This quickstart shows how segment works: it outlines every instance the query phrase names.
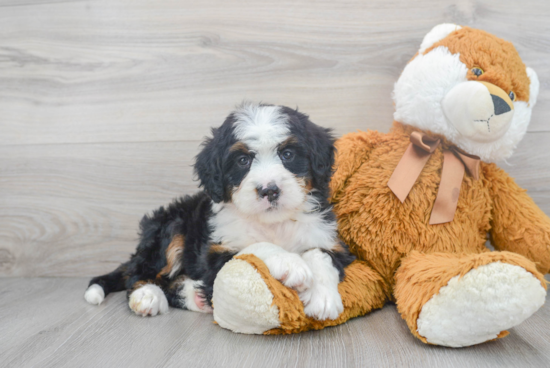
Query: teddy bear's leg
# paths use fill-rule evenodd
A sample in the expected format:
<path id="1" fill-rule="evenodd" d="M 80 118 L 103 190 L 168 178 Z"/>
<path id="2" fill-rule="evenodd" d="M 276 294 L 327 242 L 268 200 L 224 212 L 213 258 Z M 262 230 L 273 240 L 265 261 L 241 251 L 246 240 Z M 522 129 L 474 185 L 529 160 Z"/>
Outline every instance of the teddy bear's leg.
<path id="1" fill-rule="evenodd" d="M 235 332 L 253 334 L 284 334 L 295 333 L 312 329 L 319 329 L 340 324 L 351 318 L 363 315 L 374 309 L 382 307 L 389 296 L 387 287 L 381 276 L 364 263 L 360 261 L 355 261 L 346 268 L 346 277 L 339 285 L 339 290 L 345 310 L 334 320 L 319 321 L 305 315 L 303 305 L 296 291 L 286 287 L 270 275 L 269 271 L 263 262 L 251 253 L 237 257 L 229 262 L 220 270 L 215 281 L 213 295 L 214 319 L 221 327 L 229 329 Z"/>
<path id="2" fill-rule="evenodd" d="M 454 347 L 469 346 L 508 335 L 506 330 L 519 324 L 529 317 L 543 305 L 546 295 L 546 282 L 534 264 L 523 256 L 508 252 L 490 252 L 478 254 L 456 254 L 442 253 L 424 254 L 413 251 L 402 263 L 396 274 L 396 283 L 394 293 L 398 309 L 413 334 L 425 343 Z"/>

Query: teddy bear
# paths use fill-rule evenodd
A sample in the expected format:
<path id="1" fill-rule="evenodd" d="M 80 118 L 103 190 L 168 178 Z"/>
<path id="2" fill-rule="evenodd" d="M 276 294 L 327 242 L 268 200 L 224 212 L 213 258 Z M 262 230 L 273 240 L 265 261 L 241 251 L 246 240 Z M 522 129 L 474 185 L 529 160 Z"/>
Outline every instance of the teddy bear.
<path id="1" fill-rule="evenodd" d="M 339 286 L 344 309 L 337 319 L 320 321 L 306 316 L 297 292 L 284 286 L 270 275 L 266 266 L 253 255 L 241 255 L 227 263 L 217 276 L 214 287 L 214 319 L 220 326 L 240 333 L 287 334 L 337 325 L 393 302 L 413 335 L 425 343 L 453 347 L 469 346 L 506 336 L 509 329 L 521 323 L 541 307 L 546 299 L 546 283 L 543 276 L 550 270 L 550 221 L 520 186 L 494 163 L 509 157 L 526 132 L 539 89 L 537 74 L 525 65 L 512 44 L 483 31 L 451 24 L 442 24 L 433 28 L 424 38 L 417 53 L 406 66 L 394 87 L 395 110 L 393 128 L 386 134 L 375 131 L 349 133 L 336 142 L 337 154 L 331 185 L 331 201 L 338 219 L 339 235 L 358 259 L 346 268 L 346 276 Z M 496 251 L 491 251 L 485 246 L 488 237 Z"/>

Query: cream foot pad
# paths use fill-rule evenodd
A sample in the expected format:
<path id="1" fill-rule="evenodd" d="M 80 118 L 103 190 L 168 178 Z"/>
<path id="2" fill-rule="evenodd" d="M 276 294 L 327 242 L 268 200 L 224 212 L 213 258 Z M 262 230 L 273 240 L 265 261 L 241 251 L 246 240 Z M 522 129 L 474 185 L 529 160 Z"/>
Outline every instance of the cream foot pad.
<path id="1" fill-rule="evenodd" d="M 238 259 L 233 259 L 224 265 L 216 277 L 213 296 L 214 316 L 215 321 L 222 327 L 236 332 L 250 334 L 261 334 L 266 331 L 280 326 L 278 308 L 273 303 L 273 296 L 259 273 L 248 262 Z"/>
<path id="2" fill-rule="evenodd" d="M 538 279 L 521 267 L 500 262 L 496 262 L 473 269 L 461 278 L 456 276 L 424 305 L 417 321 L 418 333 L 426 338 L 429 343 L 453 347 L 460 347 L 473 345 L 497 338 L 498 334 L 521 323 L 535 312 L 544 304 L 546 292 Z"/>

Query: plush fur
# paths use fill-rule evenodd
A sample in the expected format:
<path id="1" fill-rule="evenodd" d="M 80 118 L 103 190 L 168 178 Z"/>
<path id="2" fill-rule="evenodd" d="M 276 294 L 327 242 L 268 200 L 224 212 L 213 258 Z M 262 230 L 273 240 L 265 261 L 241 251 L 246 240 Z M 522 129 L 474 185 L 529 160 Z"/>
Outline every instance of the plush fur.
<path id="1" fill-rule="evenodd" d="M 462 28 L 454 25 L 440 25 L 426 36 L 421 51 L 408 63 L 395 86 L 393 94 L 396 110 L 394 115 L 395 121 L 406 124 L 444 136 L 455 145 L 472 155 L 476 155 L 486 162 L 495 162 L 509 157 L 526 132 L 539 89 L 539 83 L 535 72 L 525 66 L 512 44 L 480 30 L 476 30 L 466 27 Z M 491 118 L 490 114 L 477 117 L 479 124 L 485 126 L 487 120 L 491 119 L 493 126 L 487 137 L 477 131 L 475 135 L 468 136 L 445 110 L 445 103 L 440 103 L 455 89 L 467 89 L 461 92 L 460 96 L 468 96 L 468 90 L 480 84 L 471 82 L 488 82 L 497 86 L 507 95 L 512 91 L 517 98 L 510 102 L 515 110 L 512 117 L 502 124 L 502 129 L 497 130 L 494 125 L 499 116 Z M 463 101 L 448 100 L 448 105 L 453 106 L 462 111 L 472 107 L 480 97 Z M 471 71 L 477 67 L 484 72 L 479 77 Z M 443 38 L 445 31 L 449 33 Z"/>
<path id="2" fill-rule="evenodd" d="M 329 131 L 312 123 L 307 115 L 286 107 L 262 104 L 247 103 L 238 107 L 219 128 L 212 130 L 212 137 L 206 139 L 196 159 L 195 172 L 204 191 L 191 196 L 182 197 L 144 217 L 140 224 L 140 242 L 132 258 L 109 274 L 93 278 L 84 297 L 90 304 L 100 304 L 109 293 L 128 289 L 130 309 L 142 316 L 166 313 L 169 306 L 202 312 L 212 312 L 212 290 L 218 271 L 237 254 L 254 254 L 266 263 L 271 274 L 285 285 L 296 289 L 308 310 L 308 315 L 321 320 L 337 318 L 343 309 L 337 283 L 344 277 L 344 268 L 355 259 L 338 239 L 335 217 L 328 202 L 328 187 L 334 161 L 334 140 Z"/>
<path id="3" fill-rule="evenodd" d="M 388 134 L 372 131 L 347 134 L 337 141 L 336 169 L 330 185 L 340 235 L 359 259 L 346 268 L 346 277 L 339 287 L 344 309 L 337 320 L 321 322 L 312 320 L 306 316 L 295 292 L 273 281 L 260 260 L 250 255 L 241 259 L 262 276 L 273 297 L 272 305 L 278 306 L 279 324 L 275 327 L 265 325 L 264 334 L 292 333 L 332 326 L 394 301 L 413 334 L 423 342 L 455 347 L 472 345 L 507 335 L 507 330 L 526 319 L 543 304 L 546 293 L 546 283 L 542 275 L 550 270 L 550 220 L 506 173 L 489 161 L 507 158 L 525 131 L 539 89 L 536 74 L 524 65 L 512 45 L 482 31 L 454 25 L 437 26 L 426 37 L 419 52 L 405 69 L 395 87 L 396 121 Z M 482 158 L 478 181 L 467 173 L 463 178 L 454 219 L 446 224 L 430 225 L 429 220 L 441 180 L 443 151 L 458 148 Z M 432 153 L 405 201 L 401 202 L 386 184 L 410 143 L 410 136 L 416 130 L 441 140 L 439 147 Z M 459 104 L 471 101 L 468 96 L 480 96 L 486 105 L 472 110 L 472 115 L 445 115 L 443 101 L 449 97 Z M 214 315 L 221 325 L 239 332 L 239 298 L 235 297 Z M 507 122 L 493 125 L 486 121 L 476 125 L 476 113 L 488 109 L 494 113 L 509 113 Z M 229 291 L 222 287 L 214 289 L 215 298 L 223 299 Z M 489 252 L 485 245 L 488 233 L 497 252 Z M 218 281 L 220 286 L 229 279 L 236 283 L 242 282 L 226 274 Z M 258 303 L 256 310 L 267 307 Z M 459 87 L 460 95 L 451 91 Z"/>
<path id="4" fill-rule="evenodd" d="M 509 252 L 492 252 L 461 254 L 446 252 L 437 252 L 427 255 L 414 250 L 404 259 L 396 274 L 395 297 L 398 302 L 398 309 L 414 335 L 422 341 L 455 347 L 474 344 L 493 339 L 509 327 L 510 320 L 514 320 L 512 324 L 519 324 L 542 306 L 546 295 L 544 287 L 545 281 L 532 262 L 517 254 Z M 433 336 L 425 336 L 421 331 L 438 330 Z M 462 289 L 462 295 L 448 295 L 458 293 L 456 289 Z M 492 334 L 489 338 L 483 339 L 484 334 Z M 457 309 L 450 310 L 451 303 Z M 476 331 L 475 325 L 479 326 L 481 330 Z M 478 310 L 473 309 L 477 301 Z M 518 271 L 510 272 L 509 267 Z M 470 316 L 480 316 L 476 320 Z M 459 337 L 453 341 L 452 335 Z M 526 305 L 525 300 L 532 302 Z M 468 343 L 468 339 L 475 340 Z M 526 282 L 521 282 L 522 277 Z"/>

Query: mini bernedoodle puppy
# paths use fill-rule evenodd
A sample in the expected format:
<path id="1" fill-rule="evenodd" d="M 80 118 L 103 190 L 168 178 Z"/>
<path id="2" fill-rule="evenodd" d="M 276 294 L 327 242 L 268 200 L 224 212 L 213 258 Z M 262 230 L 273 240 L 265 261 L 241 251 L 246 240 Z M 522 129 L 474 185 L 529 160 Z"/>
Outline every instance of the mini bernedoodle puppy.
<path id="1" fill-rule="evenodd" d="M 140 224 L 140 241 L 135 254 L 113 272 L 92 279 L 84 297 L 90 304 L 100 304 L 109 293 L 128 289 L 130 308 L 138 315 L 151 316 L 168 312 L 168 306 L 202 312 L 210 312 L 214 281 L 219 270 L 235 255 L 253 253 L 265 263 L 273 277 L 297 291 L 304 305 L 306 314 L 319 320 L 334 319 L 344 310 L 337 285 L 344 276 L 344 268 L 355 259 L 338 237 L 336 221 L 328 200 L 328 187 L 334 161 L 334 139 L 329 130 L 313 124 L 306 115 L 288 107 L 245 103 L 230 114 L 219 128 L 212 130 L 212 139 L 207 137 L 193 167 L 204 191 L 177 199 L 171 204 L 143 217 Z"/>

